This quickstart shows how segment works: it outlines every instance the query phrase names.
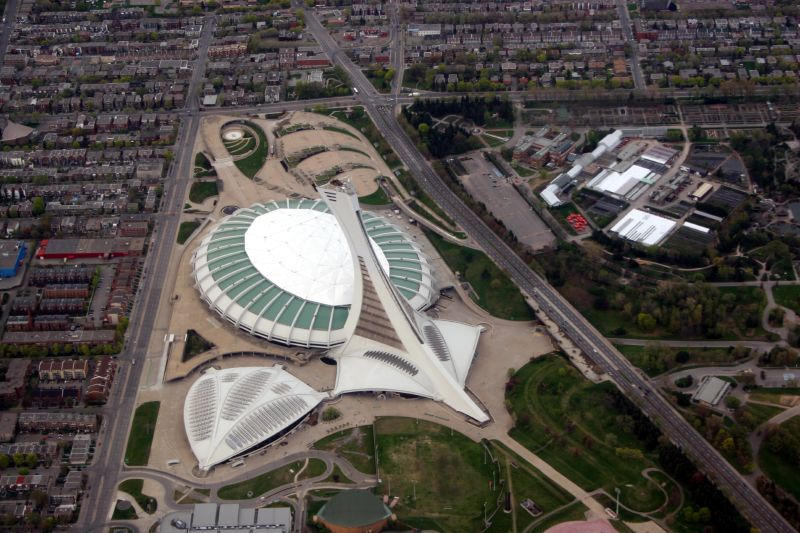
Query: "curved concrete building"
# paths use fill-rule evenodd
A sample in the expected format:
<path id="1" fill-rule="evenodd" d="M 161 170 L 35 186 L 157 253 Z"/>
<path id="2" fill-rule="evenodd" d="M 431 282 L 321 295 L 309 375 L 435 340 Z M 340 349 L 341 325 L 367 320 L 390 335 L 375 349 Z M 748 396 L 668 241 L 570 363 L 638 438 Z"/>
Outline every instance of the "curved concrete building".
<path id="1" fill-rule="evenodd" d="M 317 392 L 276 364 L 272 367 L 247 367 L 218 370 L 212 368 L 205 372 L 190 388 L 184 404 L 184 427 L 192 450 L 201 469 L 206 470 L 269 440 L 281 435 L 301 420 L 327 396 Z"/>
<path id="2" fill-rule="evenodd" d="M 347 241 L 336 219 L 322 200 L 288 199 L 242 209 L 220 221 L 203 240 L 192 258 L 194 279 L 203 299 L 227 321 L 255 336 L 271 341 L 296 346 L 329 348 L 346 342 L 345 326 L 354 294 L 354 266 Z M 435 302 L 438 292 L 428 260 L 411 238 L 384 218 L 368 212 L 362 212 L 361 218 L 381 267 L 397 290 L 415 310 L 423 309 Z"/>

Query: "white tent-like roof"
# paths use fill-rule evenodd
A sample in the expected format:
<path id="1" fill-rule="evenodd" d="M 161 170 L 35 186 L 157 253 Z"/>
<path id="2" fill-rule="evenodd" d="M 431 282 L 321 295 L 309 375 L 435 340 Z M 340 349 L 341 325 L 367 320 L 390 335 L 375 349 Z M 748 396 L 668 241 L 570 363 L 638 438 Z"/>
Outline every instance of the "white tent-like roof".
<path id="1" fill-rule="evenodd" d="M 300 420 L 327 396 L 316 391 L 278 365 L 272 367 L 247 367 L 218 370 L 212 368 L 205 372 L 190 388 L 184 404 L 184 427 L 192 449 L 201 469 L 206 470 L 275 437 Z"/>

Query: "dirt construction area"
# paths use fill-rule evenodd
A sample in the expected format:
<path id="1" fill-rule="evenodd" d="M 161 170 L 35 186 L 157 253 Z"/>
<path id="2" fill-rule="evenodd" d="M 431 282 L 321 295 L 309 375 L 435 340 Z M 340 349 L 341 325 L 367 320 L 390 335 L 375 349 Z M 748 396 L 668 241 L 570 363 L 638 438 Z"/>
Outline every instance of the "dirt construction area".
<path id="1" fill-rule="evenodd" d="M 459 159 L 468 173 L 460 177 L 465 187 L 475 199 L 485 204 L 488 210 L 504 223 L 509 230 L 513 232 L 519 241 L 534 250 L 538 250 L 554 245 L 555 237 L 548 227 L 514 188 L 510 180 L 498 174 L 496 168 L 479 153 Z"/>

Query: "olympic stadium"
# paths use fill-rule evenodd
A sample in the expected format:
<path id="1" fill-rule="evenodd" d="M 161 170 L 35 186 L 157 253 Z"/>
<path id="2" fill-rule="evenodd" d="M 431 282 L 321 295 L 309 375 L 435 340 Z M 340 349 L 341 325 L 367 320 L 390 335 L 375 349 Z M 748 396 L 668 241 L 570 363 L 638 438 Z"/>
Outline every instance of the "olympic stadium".
<path id="1" fill-rule="evenodd" d="M 229 215 L 210 228 L 192 256 L 193 278 L 203 300 L 229 323 L 261 339 L 293 346 L 325 349 L 325 355 L 336 361 L 336 381 L 330 392 L 319 393 L 284 370 L 255 367 L 208 371 L 191 386 L 184 407 L 184 423 L 188 440 L 202 470 L 277 439 L 299 423 L 324 399 L 360 392 L 393 393 L 427 398 L 442 402 L 481 424 L 489 419 L 483 409 L 464 387 L 483 329 L 479 326 L 430 317 L 421 311 L 434 303 L 439 295 L 430 263 L 413 239 L 383 217 L 361 210 L 353 185 L 336 181 L 319 188 L 321 200 L 291 199 L 255 205 Z"/>
<path id="2" fill-rule="evenodd" d="M 338 223 L 322 200 L 287 199 L 282 201 L 254 205 L 225 218 L 204 238 L 193 257 L 193 276 L 202 298 L 228 322 L 257 337 L 279 343 L 310 348 L 330 348 L 346 341 L 344 328 L 353 296 L 354 267 L 346 239 Z M 438 295 L 431 268 L 427 259 L 410 237 L 384 218 L 368 212 L 362 212 L 362 221 L 383 270 L 387 272 L 394 286 L 413 308 L 419 310 L 429 307 Z"/>

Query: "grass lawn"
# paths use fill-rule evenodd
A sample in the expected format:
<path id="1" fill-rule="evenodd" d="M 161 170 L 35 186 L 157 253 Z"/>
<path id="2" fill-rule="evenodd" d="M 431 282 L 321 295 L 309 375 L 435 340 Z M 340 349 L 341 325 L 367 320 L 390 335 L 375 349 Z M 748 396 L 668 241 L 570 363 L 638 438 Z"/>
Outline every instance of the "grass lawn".
<path id="1" fill-rule="evenodd" d="M 206 351 L 214 347 L 215 345 L 207 340 L 194 330 L 190 328 L 185 335 L 187 335 L 182 356 L 182 361 L 186 361 L 197 355 Z"/>
<path id="2" fill-rule="evenodd" d="M 221 499 L 228 500 L 255 498 L 273 489 L 293 482 L 295 475 L 302 466 L 305 461 L 297 461 L 241 482 L 224 486 L 218 490 L 217 496 Z M 325 469 L 323 461 L 316 459 L 310 459 L 305 471 L 298 480 L 320 475 Z"/>
<path id="3" fill-rule="evenodd" d="M 138 518 L 138 516 L 135 511 L 133 507 L 124 511 L 120 510 L 115 507 L 112 516 L 112 520 L 134 520 Z"/>
<path id="4" fill-rule="evenodd" d="M 774 286 L 772 290 L 775 301 L 777 304 L 792 310 L 796 313 L 800 314 L 800 285 L 785 285 L 783 286 Z"/>
<path id="5" fill-rule="evenodd" d="M 184 244 L 191 234 L 200 226 L 200 222 L 196 221 L 185 221 L 180 224 L 176 240 L 177 244 Z"/>
<path id="6" fill-rule="evenodd" d="M 771 479 L 779 486 L 791 494 L 796 498 L 800 499 L 800 464 L 796 461 L 789 461 L 784 457 L 772 451 L 766 442 L 760 447 L 758 458 L 759 465 L 766 475 Z M 800 417 L 794 417 L 782 423 L 780 427 L 794 437 L 795 441 L 800 440 Z"/>
<path id="7" fill-rule="evenodd" d="M 190 201 L 197 203 L 201 203 L 208 198 L 219 194 L 217 182 L 215 181 L 204 181 L 202 182 L 198 182 L 192 183 L 189 194 Z"/>
<path id="8" fill-rule="evenodd" d="M 403 504 L 403 522 L 410 523 L 415 518 L 434 520 L 439 526 L 438 530 L 445 532 L 479 531 L 483 520 L 484 502 L 488 502 L 487 509 L 489 515 L 496 508 L 498 499 L 504 492 L 496 487 L 492 488 L 493 469 L 503 475 L 503 470 L 487 459 L 483 446 L 458 433 L 437 424 L 410 418 L 388 417 L 376 419 L 375 428 L 379 458 L 380 474 L 383 484 L 378 493 L 387 490 L 400 497 Z"/>
<path id="9" fill-rule="evenodd" d="M 334 464 L 334 467 L 329 477 L 324 481 L 335 483 L 353 483 L 342 471 L 337 464 Z"/>
<path id="10" fill-rule="evenodd" d="M 202 152 L 198 152 L 195 157 L 194 164 L 194 178 L 209 176 L 215 176 L 216 173 L 211 164 L 207 158 Z"/>
<path id="11" fill-rule="evenodd" d="M 744 409 L 753 417 L 756 422 L 756 425 L 760 425 L 784 410 L 782 407 L 759 404 L 751 403 L 745 403 Z"/>
<path id="12" fill-rule="evenodd" d="M 426 230 L 425 234 L 452 270 L 458 273 L 459 279 L 469 282 L 477 296 L 476 303 L 493 315 L 499 318 L 514 320 L 531 320 L 536 316 L 523 298 L 521 293 L 506 274 L 486 256 L 483 252 L 453 244 L 445 240 L 437 234 Z"/>
<path id="13" fill-rule="evenodd" d="M 347 460 L 358 470 L 366 474 L 375 474 L 374 447 L 374 438 L 372 426 L 361 426 L 356 428 L 343 430 L 327 436 L 315 443 L 313 447 L 320 450 L 336 451 L 339 455 Z"/>
<path id="14" fill-rule="evenodd" d="M 791 397 L 800 395 L 800 388 L 760 388 L 752 389 L 749 395 L 750 400 L 777 404 L 781 404 L 782 397 Z"/>
<path id="15" fill-rule="evenodd" d="M 576 502 L 545 518 L 541 519 L 531 531 L 534 533 L 543 532 L 553 526 L 564 522 L 584 520 L 588 509 L 582 502 Z"/>
<path id="16" fill-rule="evenodd" d="M 366 205 L 386 205 L 391 203 L 391 199 L 389 197 L 380 185 L 376 191 L 368 195 L 359 197 L 359 202 Z"/>
<path id="17" fill-rule="evenodd" d="M 535 171 L 521 165 L 514 163 L 510 164 L 514 170 L 518 173 L 520 177 L 529 177 L 535 174 Z"/>
<path id="18" fill-rule="evenodd" d="M 143 510 L 149 514 L 153 514 L 157 509 L 158 505 L 156 499 L 142 493 L 144 479 L 128 479 L 119 484 L 119 490 L 132 496 Z"/>
<path id="19" fill-rule="evenodd" d="M 237 168 L 246 176 L 252 179 L 261 168 L 266 160 L 268 153 L 268 145 L 265 133 L 259 126 L 246 120 L 245 124 L 253 129 L 258 134 L 259 144 L 255 151 L 245 158 L 235 161 Z"/>
<path id="20" fill-rule="evenodd" d="M 141 404 L 135 411 L 127 444 L 125 458 L 125 464 L 129 466 L 143 466 L 147 465 L 160 405 L 160 401 L 152 401 Z"/>
<path id="21" fill-rule="evenodd" d="M 585 379 L 561 357 L 553 355 L 537 359 L 521 368 L 512 378 L 514 385 L 506 395 L 517 424 L 508 434 L 586 490 L 604 489 L 611 494 L 616 486 L 622 488 L 621 501 L 633 510 L 647 512 L 655 510 L 664 503 L 664 497 L 660 490 L 640 475 L 643 469 L 656 466 L 653 458 L 645 452 L 643 443 L 621 421 L 626 418 L 624 412 L 615 407 L 612 394 L 615 388 L 611 383 L 593 384 Z M 618 451 L 622 449 L 641 451 L 640 457 L 623 457 Z"/>
<path id="22" fill-rule="evenodd" d="M 700 365 L 720 363 L 734 363 L 738 360 L 734 351 L 727 348 L 674 348 L 662 345 L 654 342 L 652 346 L 614 345 L 631 363 L 642 369 L 650 376 L 654 376 L 671 369 L 684 365 Z M 685 357 L 688 353 L 688 358 L 684 364 L 676 362 L 679 352 Z"/>
<path id="23" fill-rule="evenodd" d="M 488 146 L 494 148 L 502 145 L 508 141 L 492 136 L 483 134 L 479 137 L 486 142 Z"/>

